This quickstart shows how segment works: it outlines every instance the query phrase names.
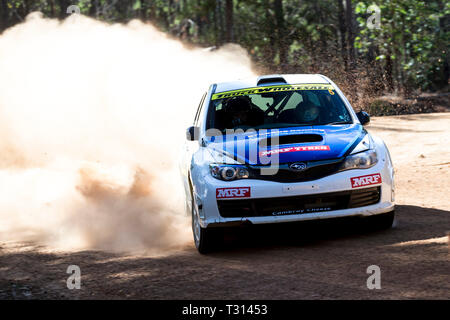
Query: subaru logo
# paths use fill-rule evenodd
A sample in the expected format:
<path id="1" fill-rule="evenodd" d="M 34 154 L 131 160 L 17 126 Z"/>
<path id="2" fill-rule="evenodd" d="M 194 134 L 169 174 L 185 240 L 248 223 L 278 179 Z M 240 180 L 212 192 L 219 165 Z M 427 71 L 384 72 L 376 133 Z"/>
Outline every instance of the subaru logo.
<path id="1" fill-rule="evenodd" d="M 307 169 L 307 167 L 306 163 L 300 162 L 295 162 L 297 163 L 293 163 L 288 167 L 292 170 L 297 171 L 303 171 Z"/>

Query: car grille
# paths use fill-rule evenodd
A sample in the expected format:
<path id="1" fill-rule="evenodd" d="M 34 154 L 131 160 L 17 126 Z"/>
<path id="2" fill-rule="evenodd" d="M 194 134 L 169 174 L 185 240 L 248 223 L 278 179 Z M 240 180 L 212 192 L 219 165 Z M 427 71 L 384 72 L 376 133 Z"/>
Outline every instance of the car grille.
<path id="1" fill-rule="evenodd" d="M 353 208 L 366 206 L 378 203 L 380 201 L 381 187 L 373 187 L 362 189 L 339 192 L 297 196 L 269 198 L 253 199 L 225 200 L 217 200 L 218 207 L 220 215 L 225 218 L 244 217 L 276 216 L 296 214 L 304 214 Z"/>
<path id="2" fill-rule="evenodd" d="M 307 169 L 303 171 L 293 171 L 289 166 L 293 163 L 280 164 L 278 167 L 278 171 L 274 174 L 265 175 L 261 174 L 263 168 L 267 168 L 267 166 L 249 166 L 248 168 L 250 172 L 250 178 L 255 179 L 279 182 L 303 182 L 315 180 L 328 176 L 337 172 L 339 169 L 344 158 L 339 158 L 339 159 L 316 161 L 308 161 L 302 162 L 307 165 Z"/>

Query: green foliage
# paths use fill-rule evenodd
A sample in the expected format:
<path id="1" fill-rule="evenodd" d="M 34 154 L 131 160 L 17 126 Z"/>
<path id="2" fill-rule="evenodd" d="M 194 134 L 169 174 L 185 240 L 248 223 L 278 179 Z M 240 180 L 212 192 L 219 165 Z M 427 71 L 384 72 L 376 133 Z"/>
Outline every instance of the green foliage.
<path id="1" fill-rule="evenodd" d="M 346 72 L 350 75 L 355 74 L 355 67 L 361 72 L 369 73 L 380 82 L 393 82 L 383 87 L 388 90 L 402 90 L 410 88 L 435 89 L 448 85 L 448 58 L 450 2 L 442 0 L 391 0 L 352 0 L 351 21 L 347 21 L 346 0 L 260 0 L 232 1 L 232 29 L 227 28 L 226 0 L 42 0 L 30 1 L 24 0 L 1 0 L 0 5 L 0 31 L 23 20 L 30 11 L 41 11 L 45 16 L 65 18 L 68 5 L 77 4 L 82 13 L 109 22 L 126 22 L 132 19 L 149 20 L 163 30 L 188 42 L 203 46 L 221 46 L 231 34 L 231 40 L 246 48 L 259 66 L 271 71 L 290 72 L 321 72 L 339 78 Z M 378 6 L 381 15 L 380 28 L 369 28 L 367 21 Z"/>
<path id="2" fill-rule="evenodd" d="M 355 9 L 360 30 L 359 35 L 355 40 L 355 46 L 362 55 L 366 54 L 370 49 L 375 50 L 377 63 L 386 64 L 388 55 L 394 63 L 394 74 L 398 86 L 420 87 L 424 89 L 431 89 L 441 83 L 445 84 L 448 80 L 444 72 L 445 66 L 448 62 L 449 26 L 448 28 L 449 3 L 437 1 L 398 0 L 394 1 L 375 1 L 376 5 L 380 8 L 381 24 L 379 29 L 370 29 L 366 22 L 369 15 L 366 10 L 374 1 L 370 0 L 358 2 Z M 442 22 L 446 20 L 447 25 Z"/>

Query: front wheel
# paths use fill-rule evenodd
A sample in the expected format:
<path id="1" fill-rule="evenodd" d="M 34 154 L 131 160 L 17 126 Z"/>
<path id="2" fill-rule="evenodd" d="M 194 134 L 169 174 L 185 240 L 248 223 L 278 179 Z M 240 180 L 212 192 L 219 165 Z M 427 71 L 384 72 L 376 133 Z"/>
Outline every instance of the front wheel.
<path id="1" fill-rule="evenodd" d="M 375 228 L 375 229 L 382 230 L 391 228 L 394 222 L 395 215 L 395 211 L 385 213 L 381 214 L 370 217 L 374 220 L 370 221 L 372 222 L 371 226 Z"/>
<path id="2" fill-rule="evenodd" d="M 196 247 L 200 254 L 204 254 L 212 252 L 215 249 L 219 239 L 219 232 L 216 228 L 210 229 L 206 228 L 202 228 L 200 224 L 197 209 L 196 211 L 195 206 L 193 203 L 191 213 L 192 211 L 192 226 L 194 241 Z"/>

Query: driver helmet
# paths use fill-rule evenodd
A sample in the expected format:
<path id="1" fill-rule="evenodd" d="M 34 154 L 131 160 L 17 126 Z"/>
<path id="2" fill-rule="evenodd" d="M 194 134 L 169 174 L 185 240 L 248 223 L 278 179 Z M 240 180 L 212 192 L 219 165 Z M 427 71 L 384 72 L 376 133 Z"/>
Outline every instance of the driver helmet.
<path id="1" fill-rule="evenodd" d="M 307 102 L 303 104 L 304 105 L 297 107 L 301 109 L 300 112 L 300 118 L 302 122 L 307 122 L 307 123 L 316 121 L 319 117 L 320 113 L 320 111 L 319 107 L 314 104 L 310 102 Z"/>
<path id="2" fill-rule="evenodd" d="M 235 97 L 230 99 L 227 103 L 227 112 L 231 115 L 232 119 L 232 124 L 235 126 L 243 124 L 248 120 L 248 111 L 249 113 L 251 108 L 248 100 L 242 97 Z"/>

